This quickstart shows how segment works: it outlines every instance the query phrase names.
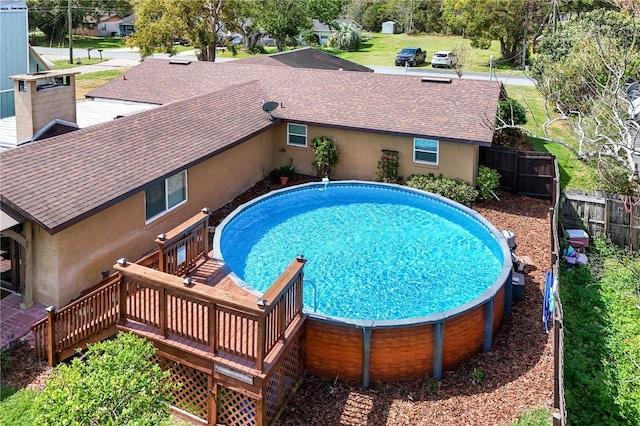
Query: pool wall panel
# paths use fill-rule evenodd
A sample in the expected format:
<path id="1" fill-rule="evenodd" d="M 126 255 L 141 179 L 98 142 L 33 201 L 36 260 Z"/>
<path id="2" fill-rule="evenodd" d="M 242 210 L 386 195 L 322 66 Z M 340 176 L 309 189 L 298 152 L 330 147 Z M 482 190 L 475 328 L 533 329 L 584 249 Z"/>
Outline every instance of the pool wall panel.
<path id="1" fill-rule="evenodd" d="M 444 370 L 454 369 L 463 362 L 482 350 L 484 333 L 484 304 L 462 315 L 451 318 L 446 320 L 444 326 L 443 365 Z"/>
<path id="2" fill-rule="evenodd" d="M 426 374 L 432 372 L 433 362 L 433 324 L 412 326 L 397 328 L 372 329 L 371 348 L 370 379 L 372 383 L 380 382 L 405 381 L 420 378 L 424 378 Z"/>
<path id="3" fill-rule="evenodd" d="M 494 305 L 493 330 L 494 338 L 500 327 L 502 323 L 504 314 L 505 296 L 505 290 L 504 286 L 495 294 Z"/>
<path id="4" fill-rule="evenodd" d="M 332 324 L 316 320 L 308 317 L 305 324 L 304 349 L 306 368 L 309 373 L 316 376 L 328 378 L 334 378 L 338 375 L 341 380 L 362 381 L 363 355 L 363 330 L 358 328 Z"/>

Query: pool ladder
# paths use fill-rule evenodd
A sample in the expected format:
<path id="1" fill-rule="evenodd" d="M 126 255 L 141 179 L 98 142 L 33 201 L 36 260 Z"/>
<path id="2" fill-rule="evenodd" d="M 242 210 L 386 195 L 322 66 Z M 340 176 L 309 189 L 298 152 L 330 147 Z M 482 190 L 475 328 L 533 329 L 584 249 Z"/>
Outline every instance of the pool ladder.
<path id="1" fill-rule="evenodd" d="M 317 290 L 316 286 L 312 280 L 305 279 L 304 278 L 303 283 L 308 283 L 312 286 L 313 290 L 313 312 L 315 313 L 317 310 Z"/>

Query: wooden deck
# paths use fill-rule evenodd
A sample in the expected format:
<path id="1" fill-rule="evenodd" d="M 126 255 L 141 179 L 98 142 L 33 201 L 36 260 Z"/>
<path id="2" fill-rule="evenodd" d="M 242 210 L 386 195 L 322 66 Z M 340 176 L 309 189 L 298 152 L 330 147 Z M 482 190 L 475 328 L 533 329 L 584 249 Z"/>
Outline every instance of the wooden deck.
<path id="1" fill-rule="evenodd" d="M 57 311 L 53 308 L 48 309 L 48 317 L 32 326 L 37 354 L 48 360 L 51 366 L 73 355 L 88 344 L 102 340 L 120 331 L 131 332 L 151 341 L 157 349 L 158 362 L 171 370 L 174 381 L 190 383 L 175 395 L 175 406 L 189 411 L 208 424 L 224 423 L 229 425 L 266 424 L 272 420 L 303 373 L 302 364 L 301 336 L 305 319 L 302 308 L 304 259 L 295 259 L 283 273 L 261 297 L 237 285 L 213 258 L 208 248 L 208 212 L 207 209 L 155 240 L 159 250 L 133 263 L 121 258 L 113 267 L 116 272 L 77 300 Z"/>

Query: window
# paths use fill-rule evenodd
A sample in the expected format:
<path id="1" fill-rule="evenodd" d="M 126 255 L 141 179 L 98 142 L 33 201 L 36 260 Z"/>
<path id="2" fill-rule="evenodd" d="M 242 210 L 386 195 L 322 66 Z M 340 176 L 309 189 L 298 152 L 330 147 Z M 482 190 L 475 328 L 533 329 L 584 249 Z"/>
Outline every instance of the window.
<path id="1" fill-rule="evenodd" d="M 299 124 L 288 124 L 288 135 L 287 144 L 295 146 L 306 147 L 307 145 L 307 126 Z"/>
<path id="2" fill-rule="evenodd" d="M 439 146 L 439 142 L 436 140 L 414 138 L 414 162 L 438 165 Z"/>
<path id="3" fill-rule="evenodd" d="M 145 188 L 145 196 L 146 218 L 147 222 L 152 220 L 186 201 L 187 197 L 187 176 L 185 170 L 164 180 L 152 183 Z"/>

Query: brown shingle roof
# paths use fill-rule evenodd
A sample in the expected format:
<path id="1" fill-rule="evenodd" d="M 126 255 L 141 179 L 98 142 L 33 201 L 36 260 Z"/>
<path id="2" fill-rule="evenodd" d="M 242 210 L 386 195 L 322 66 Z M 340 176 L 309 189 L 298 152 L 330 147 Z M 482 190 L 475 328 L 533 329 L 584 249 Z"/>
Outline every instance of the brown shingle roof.
<path id="1" fill-rule="evenodd" d="M 484 145 L 490 145 L 493 132 L 485 123 L 494 120 L 500 88 L 496 82 L 465 80 L 453 80 L 449 83 L 422 82 L 420 77 L 265 66 L 236 61 L 222 64 L 199 62 L 179 66 L 164 60 L 147 59 L 145 62 L 93 92 L 91 96 L 152 103 L 167 104 L 159 108 L 30 144 L 0 153 L 0 196 L 2 201 L 54 233 L 141 190 L 148 183 L 187 168 L 262 131 L 273 124 L 260 108 L 260 100 L 277 101 L 281 105 L 272 114 L 282 120 L 382 133 L 397 134 Z"/>
<path id="2" fill-rule="evenodd" d="M 265 93 L 257 82 L 248 82 L 242 85 L 176 102 L 155 109 L 76 131 L 72 133 L 25 145 L 0 153 L 0 194 L 2 202 L 31 218 L 45 228 L 54 233 L 141 190 L 149 182 L 166 177 L 232 146 L 273 125 L 259 106 Z M 246 108 L 247 103 L 252 104 L 256 108 Z"/>
<path id="3" fill-rule="evenodd" d="M 444 140 L 489 145 L 494 131 L 487 124 L 494 121 L 500 89 L 499 82 L 453 79 L 448 83 L 423 81 L 421 76 L 393 75 L 267 66 L 247 63 L 240 61 L 221 63 L 195 62 L 188 65 L 176 65 L 160 59 L 148 59 L 126 73 L 126 79 L 118 78 L 89 93 L 90 96 L 162 104 L 173 100 L 189 98 L 206 90 L 212 90 L 245 81 L 258 80 L 270 99 L 279 102 L 285 107 L 274 111 L 275 116 L 288 120 L 387 133 L 432 137 Z"/>

